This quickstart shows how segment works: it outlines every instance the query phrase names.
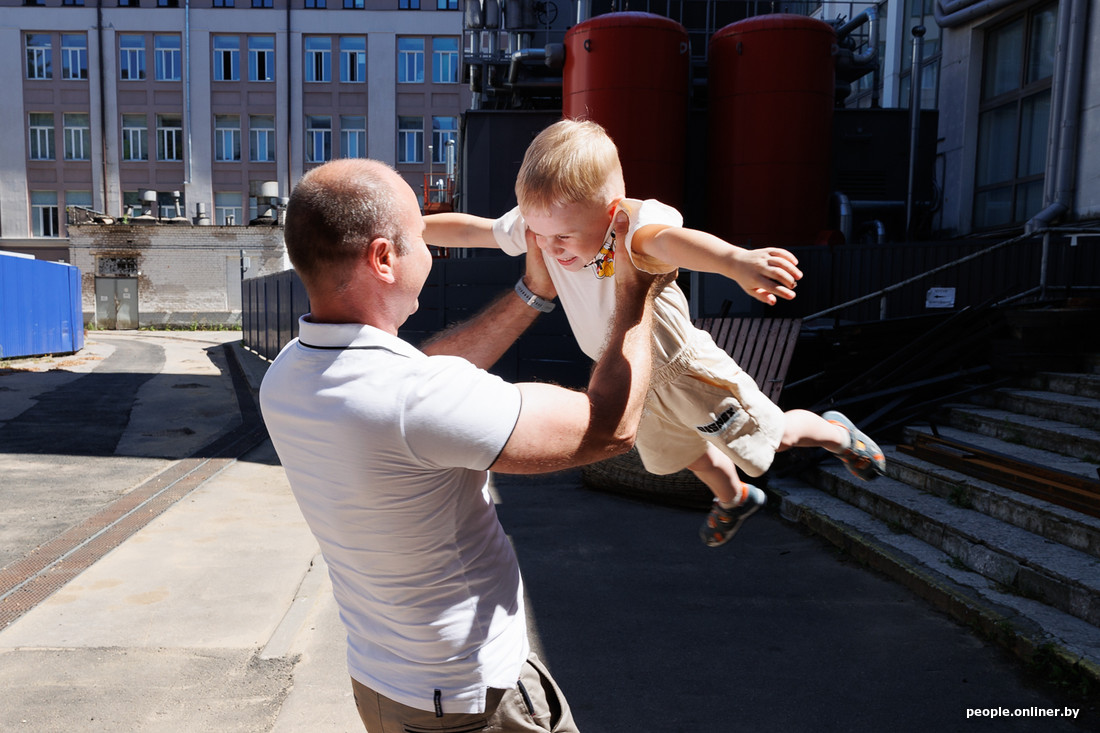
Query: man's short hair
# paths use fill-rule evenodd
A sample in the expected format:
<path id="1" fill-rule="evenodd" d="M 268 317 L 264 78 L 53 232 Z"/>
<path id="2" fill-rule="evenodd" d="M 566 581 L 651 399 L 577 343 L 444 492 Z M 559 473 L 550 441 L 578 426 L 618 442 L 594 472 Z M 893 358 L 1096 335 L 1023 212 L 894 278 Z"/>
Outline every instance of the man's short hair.
<path id="1" fill-rule="evenodd" d="M 536 136 L 526 151 L 515 185 L 515 193 L 521 211 L 546 211 L 556 205 L 566 205 L 586 201 L 596 201 L 602 204 L 622 195 L 622 171 L 616 146 L 602 126 L 592 121 L 564 119 L 546 128 Z"/>
<path id="2" fill-rule="evenodd" d="M 393 242 L 398 255 L 404 255 L 407 250 L 401 223 L 400 200 L 393 185 L 393 169 L 381 162 L 361 159 L 343 159 L 325 164 L 306 173 L 295 187 L 288 204 L 284 229 L 284 238 L 291 264 L 308 285 L 322 275 L 339 278 L 340 266 L 354 259 L 369 243 L 378 238 L 385 238 Z"/>

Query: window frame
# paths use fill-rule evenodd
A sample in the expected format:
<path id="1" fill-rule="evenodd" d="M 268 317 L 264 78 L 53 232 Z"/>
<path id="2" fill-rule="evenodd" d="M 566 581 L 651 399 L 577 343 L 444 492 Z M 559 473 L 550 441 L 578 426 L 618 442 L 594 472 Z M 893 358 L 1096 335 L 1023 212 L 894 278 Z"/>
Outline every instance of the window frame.
<path id="1" fill-rule="evenodd" d="M 159 82 L 177 82 L 182 81 L 182 40 L 179 34 L 169 33 L 158 33 L 153 36 L 154 56 L 154 79 Z M 177 45 L 165 47 L 157 45 L 164 40 L 173 41 Z"/>
<path id="2" fill-rule="evenodd" d="M 86 33 L 62 33 L 60 39 L 60 46 L 62 61 L 62 80 L 88 80 L 88 46 Z M 66 45 L 66 39 L 77 38 L 82 39 L 83 45 L 78 46 Z M 73 57 L 75 56 L 79 70 L 77 74 L 73 74 L 71 70 Z"/>
<path id="3" fill-rule="evenodd" d="M 214 162 L 241 162 L 242 158 L 241 141 L 241 120 L 239 114 L 231 115 L 215 115 L 214 130 Z M 235 124 L 222 124 L 235 120 Z"/>
<path id="4" fill-rule="evenodd" d="M 398 119 L 397 132 L 398 137 L 397 154 L 397 162 L 400 164 L 415 165 L 424 163 L 424 120 L 422 116 L 412 115 L 400 115 Z M 413 158 L 408 157 L 411 151 Z M 413 120 L 419 121 L 413 124 Z"/>
<path id="5" fill-rule="evenodd" d="M 24 33 L 25 63 L 25 78 L 29 80 L 52 80 L 52 35 L 42 33 Z M 45 39 L 45 45 L 31 45 L 31 39 Z"/>
<path id="6" fill-rule="evenodd" d="M 149 158 L 148 131 L 148 118 L 144 113 L 122 114 L 121 135 L 121 162 L 147 162 Z M 127 117 L 131 123 L 139 119 L 143 122 L 140 126 L 132 124 L 127 125 Z M 135 142 L 139 148 L 139 157 L 134 157 L 134 150 Z"/>
<path id="7" fill-rule="evenodd" d="M 213 70 L 213 82 L 240 82 L 240 34 L 218 34 L 212 36 Z M 235 41 L 235 46 L 227 45 Z M 227 69 L 230 75 L 226 76 Z"/>
<path id="8" fill-rule="evenodd" d="M 90 161 L 91 154 L 90 113 L 81 113 L 63 113 L 63 129 L 64 159 L 71 161 Z M 85 117 L 84 124 L 80 125 L 70 124 L 70 118 Z M 72 154 L 79 146 L 80 156 Z"/>
<path id="9" fill-rule="evenodd" d="M 311 84 L 330 83 L 332 79 L 332 36 L 324 35 L 310 35 L 303 38 L 304 58 L 304 74 L 305 82 Z M 320 46 L 323 42 L 327 42 L 327 47 Z M 312 43 L 316 47 L 311 47 Z"/>
<path id="10" fill-rule="evenodd" d="M 332 115 L 307 115 L 305 129 L 306 159 L 308 163 L 320 164 L 332 160 Z M 320 120 L 327 120 L 327 127 L 321 127 L 317 126 Z"/>
<path id="11" fill-rule="evenodd" d="M 183 141 L 183 129 L 182 114 L 170 113 L 172 114 L 156 114 L 157 162 L 182 162 L 184 158 Z M 167 124 L 171 122 L 176 124 Z"/>
<path id="12" fill-rule="evenodd" d="M 426 38 L 421 36 L 402 36 L 397 39 L 397 49 L 398 55 L 397 64 L 398 84 L 423 84 L 425 80 L 425 66 Z M 418 44 L 419 48 L 414 47 Z"/>
<path id="13" fill-rule="evenodd" d="M 146 66 L 146 38 L 144 34 L 136 33 L 119 33 L 118 38 L 119 66 L 119 81 L 143 81 L 147 79 Z M 140 48 L 136 46 L 127 46 L 123 43 L 140 38 L 141 44 Z M 135 70 L 132 66 L 139 67 Z M 131 75 L 137 73 L 136 77 Z"/>
<path id="14" fill-rule="evenodd" d="M 29 112 L 28 117 L 28 160 L 35 161 L 51 161 L 56 160 L 56 148 L 55 139 L 56 133 L 55 116 L 53 112 Z"/>
<path id="15" fill-rule="evenodd" d="M 249 115 L 249 162 L 266 163 L 276 162 L 276 146 L 275 142 L 276 126 L 274 115 Z M 271 120 L 271 127 L 258 125 L 257 122 L 264 121 Z M 261 148 L 262 143 L 264 157 L 258 157 L 257 153 Z"/>

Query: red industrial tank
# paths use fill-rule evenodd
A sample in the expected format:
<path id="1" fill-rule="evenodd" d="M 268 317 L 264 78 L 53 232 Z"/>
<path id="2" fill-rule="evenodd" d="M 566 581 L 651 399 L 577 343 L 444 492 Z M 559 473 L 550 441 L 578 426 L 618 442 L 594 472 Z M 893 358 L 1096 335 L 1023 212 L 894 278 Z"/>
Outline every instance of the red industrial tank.
<path id="1" fill-rule="evenodd" d="M 827 221 L 830 190 L 829 175 L 832 118 L 834 102 L 836 35 L 834 28 L 825 22 L 799 15 L 777 14 L 758 16 L 728 25 L 712 36 L 709 53 L 708 220 L 712 233 L 739 244 L 794 246 L 822 242 Z"/>
<path id="2" fill-rule="evenodd" d="M 688 33 L 682 25 L 665 17 L 639 12 L 621 12 L 597 16 L 573 26 L 565 35 L 566 56 L 563 77 L 563 117 L 589 119 L 603 125 L 618 147 L 628 195 L 634 198 L 655 198 L 682 209 L 684 182 L 684 157 L 690 72 Z"/>

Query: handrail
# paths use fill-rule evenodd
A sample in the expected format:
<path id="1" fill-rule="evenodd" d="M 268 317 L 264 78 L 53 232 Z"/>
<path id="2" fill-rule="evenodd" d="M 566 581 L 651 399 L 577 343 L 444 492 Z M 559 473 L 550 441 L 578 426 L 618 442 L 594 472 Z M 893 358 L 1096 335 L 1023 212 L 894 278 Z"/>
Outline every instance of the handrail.
<path id="1" fill-rule="evenodd" d="M 881 297 L 933 275 L 986 255 L 1010 245 L 1039 236 L 1044 236 L 1044 248 L 1046 244 L 1046 236 L 1050 234 L 1100 234 L 1100 228 L 1058 227 L 1049 227 L 1024 233 L 1012 238 L 996 243 L 985 249 L 972 253 L 876 291 L 803 317 L 804 324 L 814 320 L 863 302 Z M 1045 287 L 1045 283 L 1041 282 L 1037 287 L 1030 290 L 1028 292 Z M 1045 278 L 1045 268 L 1041 277 Z"/>

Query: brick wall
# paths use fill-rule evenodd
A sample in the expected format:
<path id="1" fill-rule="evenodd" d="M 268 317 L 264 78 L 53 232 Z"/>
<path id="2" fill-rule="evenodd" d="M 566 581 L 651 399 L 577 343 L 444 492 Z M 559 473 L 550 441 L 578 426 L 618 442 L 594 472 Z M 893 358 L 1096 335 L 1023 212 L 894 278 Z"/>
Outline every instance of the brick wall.
<path id="1" fill-rule="evenodd" d="M 243 249 L 248 261 L 247 278 L 286 270 L 281 227 L 268 225 L 246 226 L 195 226 L 164 224 L 90 224 L 70 227 L 70 262 L 81 270 L 84 324 L 97 324 L 96 278 L 132 278 L 136 280 L 139 326 L 172 325 L 178 326 L 239 324 L 241 319 L 240 285 Z"/>

